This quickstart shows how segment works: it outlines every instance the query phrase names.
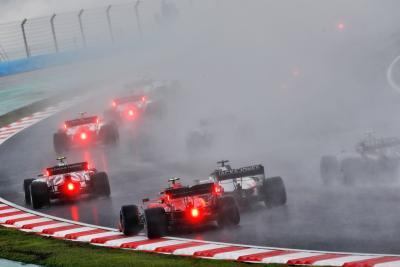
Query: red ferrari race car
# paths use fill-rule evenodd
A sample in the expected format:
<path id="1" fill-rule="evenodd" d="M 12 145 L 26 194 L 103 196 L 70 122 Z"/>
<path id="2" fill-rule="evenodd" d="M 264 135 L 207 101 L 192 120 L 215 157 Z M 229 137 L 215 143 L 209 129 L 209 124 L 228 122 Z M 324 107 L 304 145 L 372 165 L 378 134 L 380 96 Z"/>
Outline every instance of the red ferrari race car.
<path id="1" fill-rule="evenodd" d="M 97 116 L 85 116 L 85 113 L 81 113 L 81 117 L 76 119 L 70 120 L 65 121 L 62 128 L 57 131 L 53 136 L 53 140 L 54 148 L 57 153 L 61 154 L 67 151 L 72 147 L 85 146 L 100 143 L 114 145 L 118 142 L 119 138 L 119 134 L 118 129 L 114 123 L 105 123 Z"/>
<path id="2" fill-rule="evenodd" d="M 26 204 L 31 204 L 34 209 L 37 209 L 50 204 L 51 199 L 75 199 L 84 194 L 89 194 L 97 196 L 110 196 L 110 187 L 108 177 L 105 172 L 98 172 L 95 168 L 91 168 L 88 162 L 82 162 L 71 164 L 67 164 L 65 161 L 65 157 L 58 158 L 59 164 L 56 166 L 46 168 L 44 174 L 40 174 L 38 178 L 29 179 L 25 179 L 23 186 Z"/>
<path id="3" fill-rule="evenodd" d="M 126 235 L 137 235 L 142 229 L 146 228 L 148 238 L 158 238 L 164 236 L 169 232 L 178 230 L 184 227 L 198 227 L 211 222 L 217 222 L 219 227 L 234 226 L 239 224 L 240 220 L 240 215 L 239 210 L 234 198 L 230 196 L 223 196 L 222 188 L 217 183 L 210 183 L 198 184 L 191 186 L 184 186 L 179 182 L 179 178 L 173 178 L 169 180 L 170 186 L 162 191 L 160 197 L 154 200 L 143 199 L 144 208 L 140 209 L 135 205 L 130 205 L 122 206 L 120 213 L 120 230 Z"/>

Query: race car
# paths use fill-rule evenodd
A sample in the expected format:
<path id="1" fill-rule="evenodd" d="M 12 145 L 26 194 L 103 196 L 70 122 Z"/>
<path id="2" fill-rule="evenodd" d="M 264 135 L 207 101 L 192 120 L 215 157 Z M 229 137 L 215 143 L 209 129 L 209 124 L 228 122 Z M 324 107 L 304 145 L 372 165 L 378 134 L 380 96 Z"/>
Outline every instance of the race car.
<path id="1" fill-rule="evenodd" d="M 118 129 L 114 123 L 105 123 L 97 116 L 85 116 L 86 112 L 81 112 L 79 118 L 65 121 L 63 125 L 53 136 L 53 142 L 55 151 L 59 154 L 61 154 L 67 151 L 72 147 L 80 147 L 100 143 L 114 145 L 119 141 L 119 134 Z"/>
<path id="2" fill-rule="evenodd" d="M 246 207 L 251 204 L 261 201 L 263 201 L 267 207 L 280 206 L 286 204 L 287 198 L 285 186 L 282 177 L 275 177 L 265 178 L 265 172 L 262 164 L 233 169 L 229 164 L 229 160 L 223 160 L 216 163 L 220 165 L 210 176 L 209 179 L 223 188 L 223 195 L 233 197 L 239 205 L 241 207 Z"/>
<path id="3" fill-rule="evenodd" d="M 38 178 L 29 179 L 25 179 L 23 185 L 25 196 L 25 200 L 26 204 L 31 205 L 34 209 L 38 209 L 44 206 L 49 205 L 52 199 L 75 199 L 82 195 L 87 194 L 98 196 L 110 196 L 110 187 L 108 177 L 105 172 L 99 172 L 94 168 L 90 168 L 89 162 L 82 162 L 70 164 L 65 163 L 66 157 L 60 157 L 56 159 L 60 162 L 55 166 L 46 168 L 44 174 L 38 175 Z"/>
<path id="4" fill-rule="evenodd" d="M 366 137 L 356 144 L 354 152 L 346 152 L 336 155 L 325 155 L 321 157 L 320 166 L 320 173 L 323 183 L 327 185 L 337 183 L 349 186 L 359 183 L 393 183 L 399 181 L 400 157 L 400 139 L 396 137 L 392 137 L 378 138 L 370 133 Z"/>
<path id="5" fill-rule="evenodd" d="M 179 182 L 179 178 L 173 178 L 169 180 L 170 183 L 169 187 L 163 190 L 160 197 L 152 201 L 148 199 L 143 200 L 143 206 L 141 210 L 135 205 L 130 205 L 122 206 L 120 213 L 120 230 L 126 235 L 136 235 L 144 228 L 146 228 L 148 238 L 158 238 L 163 236 L 172 231 L 180 230 L 186 227 L 198 227 L 216 221 L 219 227 L 235 226 L 239 224 L 240 220 L 240 214 L 235 199 L 230 196 L 224 196 L 221 188 L 218 184 L 211 182 L 189 186 L 184 186 Z"/>
<path id="6" fill-rule="evenodd" d="M 146 95 L 142 94 L 133 95 L 114 99 L 111 104 L 111 108 L 106 110 L 104 113 L 104 116 L 107 121 L 113 121 L 119 123 L 123 121 L 135 121 L 139 119 L 146 110 L 151 102 Z"/>
<path id="7" fill-rule="evenodd" d="M 130 122 L 135 122 L 145 117 L 162 118 L 166 111 L 167 103 L 175 98 L 180 89 L 179 83 L 175 81 L 161 81 L 143 80 L 143 81 L 125 85 L 127 90 L 134 90 L 134 92 L 123 97 L 117 98 L 111 101 L 111 107 L 105 110 L 104 116 L 107 121 L 113 121 L 117 123 Z"/>

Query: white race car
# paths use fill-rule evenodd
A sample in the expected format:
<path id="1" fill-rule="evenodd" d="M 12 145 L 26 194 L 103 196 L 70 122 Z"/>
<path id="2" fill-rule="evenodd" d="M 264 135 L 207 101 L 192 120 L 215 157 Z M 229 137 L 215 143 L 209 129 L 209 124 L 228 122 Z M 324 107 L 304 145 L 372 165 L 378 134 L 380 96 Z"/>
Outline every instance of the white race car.
<path id="1" fill-rule="evenodd" d="M 321 157 L 320 166 L 320 172 L 323 183 L 327 185 L 334 183 L 344 184 L 350 186 L 358 183 L 362 184 L 369 183 L 393 183 L 399 181 L 400 159 L 400 139 L 395 137 L 378 138 L 369 133 L 364 139 L 357 143 L 354 152 L 348 152 L 335 155 L 325 155 Z"/>
<path id="2" fill-rule="evenodd" d="M 71 164 L 65 163 L 65 157 L 58 158 L 59 164 L 56 166 L 46 168 L 45 173 L 38 176 L 38 178 L 29 179 L 25 179 L 23 185 L 25 196 L 25 200 L 26 204 L 31 204 L 34 209 L 37 209 L 50 204 L 51 199 L 74 199 L 84 194 L 91 194 L 97 196 L 110 196 L 110 187 L 108 177 L 105 172 L 99 172 L 94 168 L 91 169 L 88 162 L 82 162 Z"/>
<path id="3" fill-rule="evenodd" d="M 220 165 L 215 171 L 211 173 L 209 180 L 219 183 L 223 190 L 223 195 L 229 195 L 234 197 L 239 206 L 244 207 L 256 202 L 263 201 L 266 206 L 278 206 L 286 204 L 286 192 L 284 183 L 281 177 L 274 177 L 266 178 L 265 175 L 264 168 L 261 164 L 234 169 L 229 165 L 227 160 L 223 160 L 218 162 Z"/>
<path id="4" fill-rule="evenodd" d="M 91 145 L 99 143 L 107 144 L 111 144 L 113 145 L 117 143 L 119 139 L 119 134 L 118 129 L 114 123 L 105 123 L 97 116 L 85 116 L 85 113 L 81 113 L 81 117 L 76 119 L 65 121 L 62 128 L 59 129 L 53 136 L 53 140 L 54 148 L 57 153 L 61 154 L 67 151 L 72 147 L 79 147 Z"/>

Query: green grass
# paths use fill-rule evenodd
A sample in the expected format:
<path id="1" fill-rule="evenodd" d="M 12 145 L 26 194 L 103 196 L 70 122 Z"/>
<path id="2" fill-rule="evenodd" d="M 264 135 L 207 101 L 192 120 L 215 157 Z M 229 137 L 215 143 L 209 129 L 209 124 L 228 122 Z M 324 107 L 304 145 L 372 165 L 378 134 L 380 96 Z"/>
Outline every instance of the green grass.
<path id="1" fill-rule="evenodd" d="M 138 266 L 167 267 L 194 266 L 205 267 L 209 266 L 232 267 L 257 266 L 282 267 L 288 265 L 276 264 L 263 265 L 242 263 L 227 261 L 199 259 L 190 257 L 181 257 L 169 255 L 163 255 L 152 253 L 148 253 L 100 247 L 78 242 L 64 241 L 29 233 L 22 232 L 12 228 L 0 227 L 0 258 L 41 265 L 46 266 L 61 267 L 89 267 L 108 266 L 112 267 L 116 266 L 120 267 L 127 266 L 133 267 Z"/>

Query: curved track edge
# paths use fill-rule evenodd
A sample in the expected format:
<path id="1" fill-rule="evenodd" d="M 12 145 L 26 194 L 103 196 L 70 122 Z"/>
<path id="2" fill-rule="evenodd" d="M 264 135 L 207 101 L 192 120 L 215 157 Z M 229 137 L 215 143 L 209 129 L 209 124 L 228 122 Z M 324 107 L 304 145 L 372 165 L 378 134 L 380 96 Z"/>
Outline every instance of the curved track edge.
<path id="1" fill-rule="evenodd" d="M 229 260 L 258 263 L 280 263 L 294 265 L 332 266 L 355 267 L 393 267 L 400 266 L 400 255 L 370 254 L 303 250 L 243 245 L 169 237 L 149 240 L 143 235 L 126 237 L 116 229 L 87 224 L 56 217 L 30 210 L 0 198 L 0 225 L 55 238 L 79 242 L 83 242 L 106 247 L 176 255 L 198 257 L 212 259 Z M 74 99 L 57 105 L 31 115 L 0 129 L 0 145 L 15 134 L 56 113 L 75 104 L 78 100 Z"/>

